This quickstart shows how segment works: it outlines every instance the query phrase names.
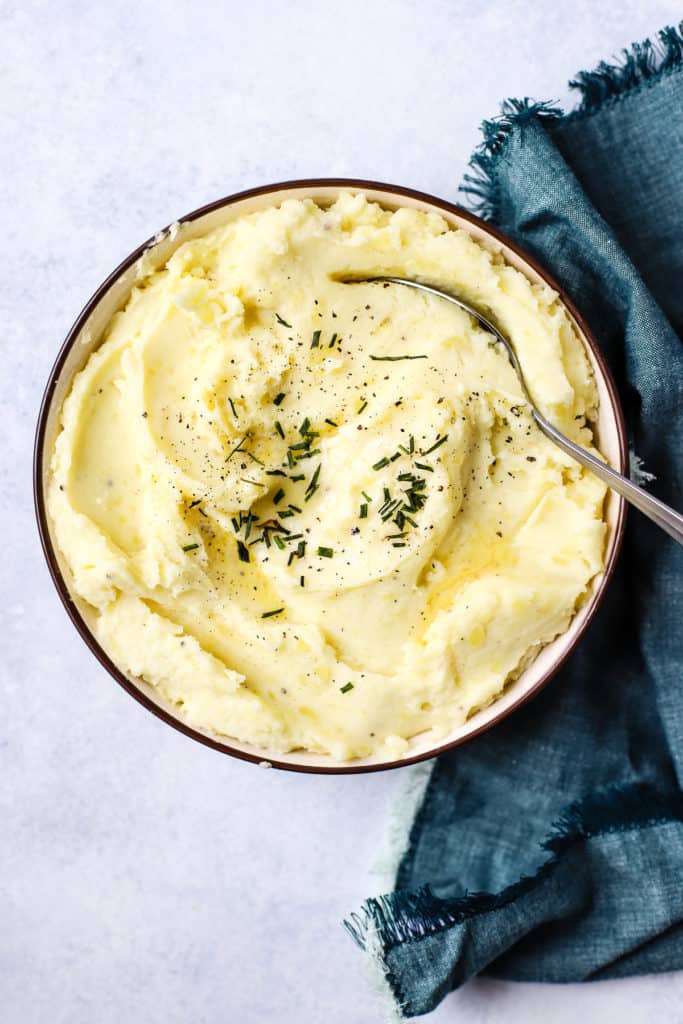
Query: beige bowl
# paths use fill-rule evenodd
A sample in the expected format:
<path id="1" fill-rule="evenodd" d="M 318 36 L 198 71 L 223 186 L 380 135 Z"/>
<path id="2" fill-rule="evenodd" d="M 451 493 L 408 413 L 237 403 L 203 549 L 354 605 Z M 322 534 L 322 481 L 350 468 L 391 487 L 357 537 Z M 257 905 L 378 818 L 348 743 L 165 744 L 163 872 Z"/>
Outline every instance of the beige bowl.
<path id="1" fill-rule="evenodd" d="M 311 179 L 261 187 L 221 199 L 192 213 L 138 248 L 110 275 L 85 306 L 63 344 L 49 378 L 39 415 L 34 456 L 34 487 L 36 511 L 41 540 L 52 578 L 70 617 L 84 641 L 106 669 L 135 699 L 170 725 L 202 743 L 242 759 L 297 771 L 328 773 L 368 772 L 413 763 L 440 754 L 492 727 L 537 692 L 555 674 L 573 650 L 596 611 L 614 569 L 624 527 L 625 502 L 611 491 L 606 500 L 608 536 L 604 571 L 593 581 L 591 594 L 562 635 L 542 649 L 535 659 L 492 705 L 475 713 L 436 747 L 423 736 L 415 736 L 406 755 L 399 760 L 383 761 L 375 756 L 343 763 L 329 756 L 300 751 L 270 757 L 267 751 L 188 726 L 152 686 L 119 670 L 100 645 L 93 634 L 93 609 L 72 592 L 70 573 L 54 541 L 44 505 L 50 455 L 59 425 L 59 411 L 76 373 L 81 370 L 100 340 L 114 313 L 124 307 L 143 259 L 147 270 L 163 265 L 182 242 L 201 236 L 238 217 L 293 198 L 310 198 L 322 204 L 333 202 L 341 190 L 360 191 L 386 208 L 409 207 L 439 213 L 451 226 L 465 228 L 478 242 L 501 251 L 508 262 L 534 283 L 545 283 L 558 292 L 584 345 L 595 374 L 600 402 L 596 432 L 600 449 L 612 465 L 624 472 L 627 446 L 623 418 L 614 382 L 589 328 L 561 288 L 541 266 L 504 235 L 471 214 L 448 202 L 408 189 L 366 181 L 338 179 Z"/>

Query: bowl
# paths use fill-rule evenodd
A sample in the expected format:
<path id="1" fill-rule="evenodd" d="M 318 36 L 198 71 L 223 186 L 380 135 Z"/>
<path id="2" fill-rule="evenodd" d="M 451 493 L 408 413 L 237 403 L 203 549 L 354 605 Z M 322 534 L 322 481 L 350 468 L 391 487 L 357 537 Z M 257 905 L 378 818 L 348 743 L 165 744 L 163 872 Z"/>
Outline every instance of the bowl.
<path id="1" fill-rule="evenodd" d="M 610 464 L 624 472 L 627 448 L 623 417 L 614 381 L 587 325 L 565 293 L 546 270 L 501 232 L 452 203 L 406 188 L 355 179 L 311 179 L 269 185 L 228 196 L 192 212 L 139 247 L 116 268 L 87 303 L 66 338 L 50 374 L 39 413 L 34 454 L 34 498 L 40 537 L 51 576 L 66 610 L 85 643 L 114 679 L 144 707 L 184 734 L 219 751 L 247 761 L 295 771 L 319 773 L 350 773 L 376 771 L 410 764 L 436 756 L 488 730 L 537 693 L 560 669 L 579 641 L 602 600 L 617 559 L 625 522 L 625 502 L 613 492 L 608 492 L 604 508 L 608 529 L 604 571 L 593 580 L 588 598 L 574 616 L 567 630 L 544 648 L 493 704 L 478 711 L 436 746 L 422 735 L 414 737 L 405 756 L 388 762 L 375 756 L 344 763 L 326 755 L 297 751 L 272 757 L 264 750 L 189 726 L 152 686 L 141 679 L 129 676 L 116 666 L 93 635 L 93 609 L 71 591 L 69 570 L 56 546 L 46 511 L 45 495 L 51 450 L 59 427 L 59 412 L 75 374 L 84 367 L 114 313 L 123 307 L 142 267 L 151 270 L 163 265 L 180 244 L 215 229 L 236 218 L 292 198 L 311 198 L 324 205 L 334 200 L 341 190 L 360 191 L 386 208 L 409 207 L 439 213 L 451 226 L 465 228 L 479 243 L 502 252 L 507 262 L 535 283 L 547 284 L 558 293 L 592 364 L 599 395 L 599 417 L 596 427 L 597 443 Z"/>

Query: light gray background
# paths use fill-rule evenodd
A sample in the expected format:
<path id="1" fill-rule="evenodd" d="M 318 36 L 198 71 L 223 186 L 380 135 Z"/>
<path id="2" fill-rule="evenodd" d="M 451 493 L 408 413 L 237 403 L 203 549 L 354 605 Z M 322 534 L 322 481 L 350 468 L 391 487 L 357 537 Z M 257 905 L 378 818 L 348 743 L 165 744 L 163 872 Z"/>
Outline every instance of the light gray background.
<path id="1" fill-rule="evenodd" d="M 224 1024 L 380 1024 L 384 1014 L 364 981 L 362 958 L 337 922 L 380 884 L 368 871 L 401 773 L 333 779 L 288 775 L 235 762 L 183 738 L 144 711 L 105 675 L 68 623 L 44 568 L 31 512 L 31 442 L 42 387 L 61 341 L 84 301 L 118 261 L 158 228 L 202 203 L 239 189 L 290 177 L 344 174 L 396 182 L 452 198 L 478 136 L 477 125 L 507 95 L 569 100 L 565 84 L 573 74 L 682 15 L 677 2 L 599 4 L 593 0 L 540 3 L 487 0 L 244 2 L 10 2 L 0 0 L 0 81 L 2 186 L 1 547 L 2 682 L 0 1015 L 6 1024 Z M 683 974 L 585 986 L 546 987 L 478 981 L 446 999 L 429 1021 L 498 1024 L 683 1021 Z"/>

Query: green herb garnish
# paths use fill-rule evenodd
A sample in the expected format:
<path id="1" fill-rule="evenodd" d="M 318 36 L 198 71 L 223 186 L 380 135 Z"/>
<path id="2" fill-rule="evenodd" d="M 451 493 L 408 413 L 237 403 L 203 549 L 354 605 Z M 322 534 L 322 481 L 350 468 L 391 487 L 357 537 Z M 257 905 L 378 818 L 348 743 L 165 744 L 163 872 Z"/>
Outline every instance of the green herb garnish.
<path id="1" fill-rule="evenodd" d="M 284 550 L 286 546 L 284 542 L 280 536 L 276 533 L 273 538 L 273 540 L 278 548 L 281 550 Z"/>
<path id="2" fill-rule="evenodd" d="M 235 418 L 237 418 L 237 413 L 232 398 L 228 398 L 228 400 L 232 413 Z"/>
<path id="3" fill-rule="evenodd" d="M 285 494 L 285 489 L 279 488 L 273 498 L 273 503 L 276 505 L 281 501 Z"/>
<path id="4" fill-rule="evenodd" d="M 310 480 L 305 493 L 305 501 L 307 502 L 314 494 L 318 488 L 318 481 L 321 469 L 321 464 L 319 464 Z"/>
<path id="5" fill-rule="evenodd" d="M 285 397 L 285 393 L 279 393 L 273 400 L 273 404 L 276 406 L 280 406 Z"/>
<path id="6" fill-rule="evenodd" d="M 238 556 L 241 562 L 250 563 L 250 555 L 248 549 L 242 541 L 238 540 L 237 543 Z"/>
<path id="7" fill-rule="evenodd" d="M 193 501 L 192 501 L 190 505 L 189 504 L 189 509 L 195 508 L 197 506 L 201 503 L 203 499 L 197 499 Z"/>
<path id="8" fill-rule="evenodd" d="M 338 427 L 338 424 L 334 421 L 332 419 L 326 418 L 324 422 L 336 428 Z"/>
<path id="9" fill-rule="evenodd" d="M 430 472 L 434 472 L 434 469 L 430 465 L 415 461 L 414 465 L 418 468 Z"/>
<path id="10" fill-rule="evenodd" d="M 411 355 L 389 356 L 380 356 L 370 355 L 370 359 L 374 361 L 394 361 L 407 360 L 424 359 L 428 358 L 427 355 Z"/>
<path id="11" fill-rule="evenodd" d="M 368 507 L 367 503 L 361 503 L 359 513 L 359 518 L 363 519 L 367 518 L 368 514 Z"/>
<path id="12" fill-rule="evenodd" d="M 377 471 L 388 465 L 390 461 L 388 458 L 384 457 L 372 466 L 373 471 Z"/>
<path id="13" fill-rule="evenodd" d="M 262 619 L 264 619 L 279 615 L 285 610 L 283 606 L 279 608 L 261 614 Z"/>
<path id="14" fill-rule="evenodd" d="M 275 420 L 274 425 L 276 431 L 283 440 L 285 437 L 284 431 L 280 422 L 280 421 Z"/>
<path id="15" fill-rule="evenodd" d="M 313 334 L 311 345 L 311 349 L 319 347 L 319 344 L 321 335 L 321 331 L 317 329 Z"/>
<path id="16" fill-rule="evenodd" d="M 428 449 L 420 453 L 425 456 L 438 449 L 441 445 L 445 443 L 448 438 L 448 433 L 442 437 L 437 438 L 436 442 Z"/>
<path id="17" fill-rule="evenodd" d="M 184 552 L 188 552 L 196 549 L 200 547 L 198 543 L 191 543 L 193 544 L 189 544 L 182 547 L 182 551 Z"/>
<path id="18" fill-rule="evenodd" d="M 340 688 L 340 693 L 344 694 L 348 692 L 354 688 L 354 684 L 351 682 L 349 682 Z"/>
<path id="19" fill-rule="evenodd" d="M 333 549 L 328 547 L 321 547 L 323 546 L 317 548 L 317 554 L 321 557 L 332 558 L 334 554 Z"/>
<path id="20" fill-rule="evenodd" d="M 363 401 L 359 409 L 358 410 L 357 415 L 360 415 L 367 407 L 368 403 L 367 401 Z"/>
<path id="21" fill-rule="evenodd" d="M 225 460 L 226 462 L 230 460 L 234 454 L 241 450 L 242 445 L 244 444 L 247 439 L 248 435 L 246 433 L 239 442 L 230 452 Z"/>
<path id="22" fill-rule="evenodd" d="M 279 324 L 287 328 L 291 329 L 292 325 L 288 323 L 281 317 L 279 313 L 276 312 L 276 319 Z"/>

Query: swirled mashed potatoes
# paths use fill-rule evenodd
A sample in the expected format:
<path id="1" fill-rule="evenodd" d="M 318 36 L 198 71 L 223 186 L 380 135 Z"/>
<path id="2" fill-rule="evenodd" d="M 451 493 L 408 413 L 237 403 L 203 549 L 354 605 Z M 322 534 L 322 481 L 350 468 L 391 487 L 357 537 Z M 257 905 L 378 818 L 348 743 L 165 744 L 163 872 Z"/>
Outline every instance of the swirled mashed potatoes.
<path id="1" fill-rule="evenodd" d="M 462 230 L 451 230 L 439 216 L 408 209 L 389 212 L 359 195 L 344 194 L 327 210 L 309 201 L 287 201 L 179 246 L 164 268 L 143 278 L 82 371 L 63 406 L 62 427 L 53 452 L 49 513 L 76 592 L 96 609 L 96 635 L 118 666 L 155 686 L 189 724 L 275 752 L 303 748 L 345 758 L 372 755 L 400 756 L 412 736 L 430 729 L 436 741 L 497 695 L 543 645 L 564 631 L 604 559 L 603 485 L 546 440 L 534 426 L 507 356 L 465 314 L 449 304 L 396 285 L 340 283 L 342 275 L 401 274 L 441 284 L 490 309 L 517 346 L 531 388 L 545 413 L 569 436 L 590 448 L 597 397 L 587 357 L 553 291 L 533 284 Z"/>

